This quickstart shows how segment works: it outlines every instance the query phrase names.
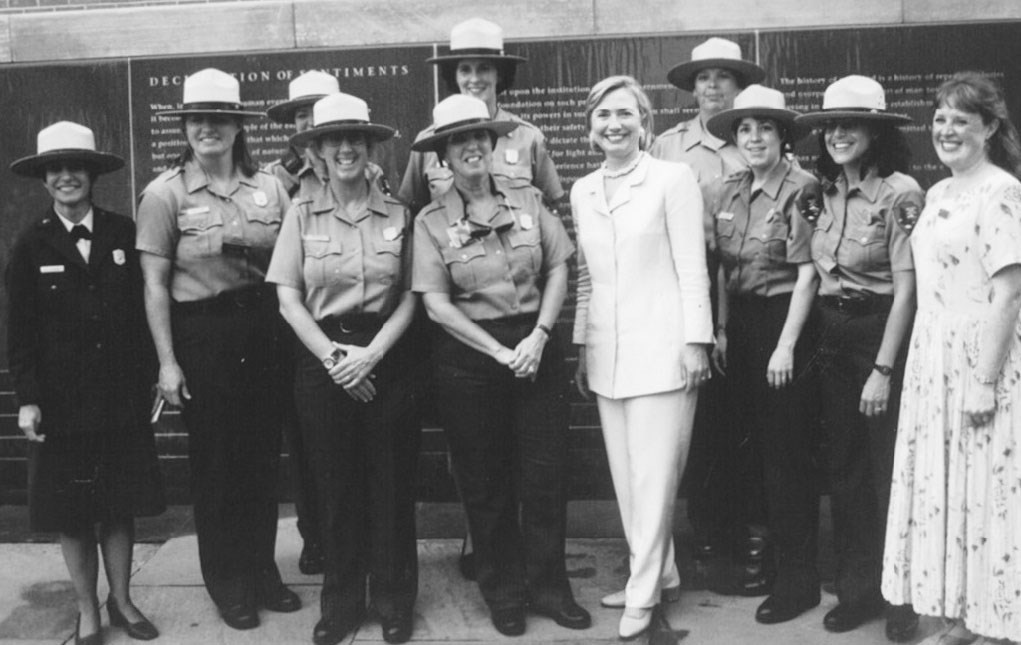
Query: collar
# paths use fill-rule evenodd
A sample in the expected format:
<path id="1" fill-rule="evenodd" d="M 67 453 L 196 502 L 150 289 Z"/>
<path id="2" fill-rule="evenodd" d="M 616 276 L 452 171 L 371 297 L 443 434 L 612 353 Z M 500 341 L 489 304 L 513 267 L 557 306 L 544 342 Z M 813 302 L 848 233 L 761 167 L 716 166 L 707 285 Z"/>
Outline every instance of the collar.
<path id="1" fill-rule="evenodd" d="M 468 219 L 466 214 L 467 200 L 457 187 L 454 185 L 439 199 L 445 210 L 448 224 L 453 225 L 459 221 Z M 503 222 L 503 213 L 509 213 L 510 205 L 506 199 L 506 195 L 491 174 L 489 178 L 491 189 L 498 202 L 498 212 L 489 219 L 484 221 L 474 218 L 470 218 L 479 225 L 499 227 Z"/>
<path id="2" fill-rule="evenodd" d="M 701 145 L 714 151 L 718 151 L 722 148 L 728 145 L 728 142 L 718 138 L 704 128 L 699 115 L 697 115 L 687 122 L 688 126 L 685 130 L 685 150 L 690 150 L 695 147 Z"/>
<path id="3" fill-rule="evenodd" d="M 760 191 L 768 196 L 775 202 L 778 197 L 783 184 L 791 168 L 791 164 L 782 157 L 779 161 L 773 168 L 760 189 Z M 752 178 L 752 173 L 749 173 L 749 177 Z"/>
<path id="4" fill-rule="evenodd" d="M 193 193 L 209 186 L 209 178 L 194 158 L 183 165 L 183 175 L 185 187 L 188 193 Z M 243 174 L 235 171 L 232 179 L 236 179 L 238 183 L 253 188 L 258 188 L 258 184 L 253 177 L 247 177 Z M 237 188 L 234 188 L 231 193 L 235 192 Z"/>
<path id="5" fill-rule="evenodd" d="M 855 190 L 871 203 L 875 203 L 879 195 L 880 189 L 884 181 L 880 176 L 879 178 L 876 167 L 871 167 L 865 176 L 857 186 Z M 845 176 L 842 172 L 833 183 L 833 187 L 845 194 L 849 194 L 848 184 Z"/>
<path id="6" fill-rule="evenodd" d="M 316 191 L 312 201 L 311 209 L 315 214 L 320 214 L 337 212 L 339 204 L 329 183 L 325 182 L 320 190 Z M 385 217 L 389 216 L 384 195 L 375 183 L 367 181 L 369 192 L 367 199 L 365 215 L 374 214 Z M 338 218 L 347 221 L 346 217 L 341 217 L 338 214 Z M 360 221 L 365 217 L 359 216 L 356 221 Z"/>
<path id="7" fill-rule="evenodd" d="M 91 234 L 94 230 L 94 212 L 91 206 L 83 219 L 77 224 L 85 226 Z M 75 224 L 57 212 L 55 208 L 52 210 L 67 232 L 70 232 Z"/>

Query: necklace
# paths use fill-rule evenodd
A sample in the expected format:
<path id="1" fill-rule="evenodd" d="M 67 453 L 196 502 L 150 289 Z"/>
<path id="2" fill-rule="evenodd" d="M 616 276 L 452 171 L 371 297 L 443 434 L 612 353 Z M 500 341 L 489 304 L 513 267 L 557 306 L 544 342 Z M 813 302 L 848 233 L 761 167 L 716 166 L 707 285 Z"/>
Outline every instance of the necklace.
<path id="1" fill-rule="evenodd" d="M 622 177 L 632 172 L 642 160 L 644 155 L 644 151 L 640 151 L 634 160 L 624 167 L 620 169 L 612 171 L 608 169 L 606 162 L 604 161 L 602 165 L 602 173 L 606 179 L 613 179 Z"/>

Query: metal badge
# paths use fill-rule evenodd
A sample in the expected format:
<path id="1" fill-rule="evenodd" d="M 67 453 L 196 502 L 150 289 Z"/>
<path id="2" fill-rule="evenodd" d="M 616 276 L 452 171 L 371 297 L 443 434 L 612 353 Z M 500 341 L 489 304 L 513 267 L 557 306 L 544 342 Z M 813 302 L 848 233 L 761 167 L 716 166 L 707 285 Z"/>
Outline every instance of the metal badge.
<path id="1" fill-rule="evenodd" d="M 506 163 L 511 164 L 517 164 L 519 160 L 519 154 L 518 150 L 509 148 L 505 150 L 504 158 Z"/>
<path id="2" fill-rule="evenodd" d="M 528 214 L 520 214 L 519 219 L 520 227 L 524 230 L 530 230 L 534 225 L 534 221 L 532 215 Z"/>
<path id="3" fill-rule="evenodd" d="M 125 252 L 121 249 L 114 249 L 112 253 L 113 260 L 115 264 L 120 265 L 125 265 L 126 259 Z"/>
<path id="4" fill-rule="evenodd" d="M 717 219 L 727 221 L 733 220 L 735 216 L 732 212 L 722 211 L 717 215 Z"/>
<path id="5" fill-rule="evenodd" d="M 400 236 L 400 232 L 398 228 L 394 226 L 390 226 L 383 229 L 383 237 L 385 241 L 392 241 L 396 240 Z"/>
<path id="6" fill-rule="evenodd" d="M 264 191 L 260 190 L 256 190 L 253 194 L 253 201 L 257 206 L 264 207 L 268 205 L 268 197 Z"/>

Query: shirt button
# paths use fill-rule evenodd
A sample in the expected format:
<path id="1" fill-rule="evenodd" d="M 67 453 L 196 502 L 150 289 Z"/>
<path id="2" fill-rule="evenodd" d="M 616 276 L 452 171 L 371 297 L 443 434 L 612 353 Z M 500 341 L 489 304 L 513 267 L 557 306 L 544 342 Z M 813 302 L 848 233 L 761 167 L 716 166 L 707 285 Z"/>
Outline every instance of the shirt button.
<path id="1" fill-rule="evenodd" d="M 466 260 L 468 256 L 466 255 L 468 254 L 462 254 L 461 258 L 464 260 Z"/>
<path id="2" fill-rule="evenodd" d="M 102 349 L 102 342 L 97 342 L 95 345 L 96 349 Z"/>
<path id="3" fill-rule="evenodd" d="M 512 310 L 516 310 L 520 307 L 516 304 L 512 304 L 511 306 Z"/>
<path id="4" fill-rule="evenodd" d="M 502 253 L 502 251 L 501 250 L 497 250 L 496 253 L 498 255 Z"/>
<path id="5" fill-rule="evenodd" d="M 861 239 L 861 241 L 863 244 L 868 242 L 868 238 L 867 236 L 863 236 Z"/>

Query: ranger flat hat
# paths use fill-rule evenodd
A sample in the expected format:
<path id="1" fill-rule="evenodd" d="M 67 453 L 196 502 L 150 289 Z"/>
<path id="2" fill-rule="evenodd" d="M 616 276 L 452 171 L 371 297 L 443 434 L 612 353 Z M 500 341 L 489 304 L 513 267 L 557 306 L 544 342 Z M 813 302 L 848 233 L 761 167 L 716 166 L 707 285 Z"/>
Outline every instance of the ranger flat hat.
<path id="1" fill-rule="evenodd" d="M 726 141 L 734 142 L 733 126 L 744 117 L 769 118 L 777 121 L 785 126 L 790 134 L 792 143 L 803 136 L 808 129 L 797 127 L 795 123 L 799 113 L 786 108 L 785 98 L 782 92 L 753 83 L 735 97 L 733 108 L 725 110 L 711 117 L 706 124 L 707 129 L 715 136 Z"/>
<path id="2" fill-rule="evenodd" d="M 689 92 L 693 91 L 695 78 L 700 71 L 709 68 L 721 68 L 737 73 L 741 87 L 761 82 L 765 77 L 765 70 L 757 64 L 743 59 L 740 47 L 737 43 L 723 38 L 713 37 L 692 49 L 691 60 L 677 65 L 668 72 L 667 78 L 670 83 Z"/>
<path id="3" fill-rule="evenodd" d="M 433 124 L 431 133 L 415 141 L 412 146 L 412 150 L 422 152 L 433 151 L 453 134 L 481 129 L 494 133 L 498 137 L 508 133 L 516 128 L 518 124 L 512 121 L 494 120 L 490 117 L 488 108 L 484 102 L 474 97 L 457 94 L 448 97 L 437 104 L 433 110 Z"/>
<path id="4" fill-rule="evenodd" d="M 295 112 L 300 108 L 313 105 L 317 101 L 327 95 L 340 93 L 339 83 L 336 77 L 330 74 L 316 70 L 312 70 L 300 75 L 289 83 L 288 92 L 288 100 L 274 105 L 267 109 L 266 116 L 275 122 L 287 124 L 293 123 Z"/>
<path id="5" fill-rule="evenodd" d="M 909 124 L 912 120 L 908 115 L 892 113 L 886 110 L 885 92 L 883 86 L 872 78 L 858 75 L 850 75 L 833 82 L 825 89 L 822 110 L 807 113 L 798 117 L 797 123 L 806 127 L 818 127 L 829 121 L 842 120 L 856 120 L 891 123 L 897 125 Z"/>
<path id="6" fill-rule="evenodd" d="M 394 129 L 383 125 L 371 123 L 369 119 L 369 108 L 365 101 L 353 95 L 338 92 L 324 97 L 315 102 L 313 109 L 313 127 L 290 137 L 291 144 L 296 147 L 304 147 L 318 137 L 333 132 L 361 132 L 369 138 L 378 142 L 391 138 L 396 133 Z"/>
<path id="7" fill-rule="evenodd" d="M 68 121 L 60 121 L 41 130 L 37 136 L 37 153 L 14 161 L 10 166 L 10 170 L 22 176 L 37 177 L 45 175 L 45 168 L 52 163 L 62 161 L 72 161 L 81 163 L 97 175 L 116 170 L 124 166 L 125 162 L 120 156 L 96 150 L 94 132 L 87 127 Z"/>
<path id="8" fill-rule="evenodd" d="M 478 58 L 504 61 L 517 64 L 526 61 L 524 57 L 504 53 L 504 41 L 502 28 L 493 22 L 480 18 L 470 18 L 454 26 L 451 30 L 449 52 L 444 54 L 428 58 L 426 62 L 437 64 L 456 61 L 467 58 Z"/>
<path id="9" fill-rule="evenodd" d="M 234 77 L 218 69 L 206 68 L 186 77 L 183 84 L 183 103 L 181 108 L 157 112 L 157 116 L 184 116 L 192 114 L 219 114 L 243 117 L 262 117 L 264 113 L 244 109 L 240 99 L 240 84 Z"/>

